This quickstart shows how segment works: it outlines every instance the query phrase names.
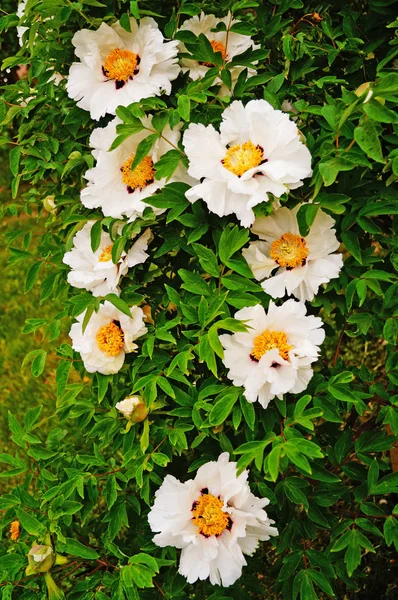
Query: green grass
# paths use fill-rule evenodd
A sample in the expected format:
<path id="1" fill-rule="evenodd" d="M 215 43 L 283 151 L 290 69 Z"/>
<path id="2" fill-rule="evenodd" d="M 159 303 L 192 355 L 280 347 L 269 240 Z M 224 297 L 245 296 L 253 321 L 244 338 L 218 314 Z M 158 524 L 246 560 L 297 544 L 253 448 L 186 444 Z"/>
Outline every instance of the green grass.
<path id="1" fill-rule="evenodd" d="M 42 341 L 41 333 L 22 335 L 21 330 L 27 318 L 52 318 L 60 309 L 50 301 L 40 306 L 40 289 L 37 284 L 28 294 L 24 292 L 26 275 L 31 261 L 21 262 L 12 266 L 7 265 L 9 256 L 6 246 L 6 235 L 13 231 L 32 232 L 33 235 L 44 228 L 36 218 L 24 215 L 19 219 L 15 217 L 5 217 L 0 224 L 0 269 L 1 275 L 0 298 L 0 380 L 1 384 L 0 409 L 0 452 L 13 452 L 15 448 L 9 439 L 10 435 L 8 427 L 7 414 L 9 410 L 21 421 L 26 411 L 35 406 L 43 404 L 43 418 L 53 415 L 56 398 L 55 370 L 58 365 L 54 350 L 55 344 L 51 344 L 45 371 L 42 376 L 36 379 L 32 375 L 29 366 L 22 368 L 23 359 L 29 351 L 41 348 L 48 350 L 48 343 Z M 10 201 L 10 193 L 7 180 L 3 174 L 0 184 L 0 202 L 4 204 Z M 4 157 L 0 158 L 4 166 Z"/>

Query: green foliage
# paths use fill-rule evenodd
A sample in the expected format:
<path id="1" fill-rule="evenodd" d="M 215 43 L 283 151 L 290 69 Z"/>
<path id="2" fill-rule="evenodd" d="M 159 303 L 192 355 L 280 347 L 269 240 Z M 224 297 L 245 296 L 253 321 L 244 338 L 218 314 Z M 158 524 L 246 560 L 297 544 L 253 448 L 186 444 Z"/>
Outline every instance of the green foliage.
<path id="1" fill-rule="evenodd" d="M 398 121 L 394 108 L 398 95 L 394 6 L 390 1 L 334 2 L 327 6 L 299 0 L 194 2 L 27 0 L 24 47 L 4 57 L 3 70 L 30 64 L 28 76 L 4 88 L 0 105 L 1 145 L 8 145 L 13 199 L 19 198 L 1 210 L 5 218 L 36 215 L 45 228 L 36 238 L 25 224 L 7 234 L 10 269 L 25 271 L 29 314 L 21 332 L 36 339 L 24 360 L 20 351 L 16 354 L 29 378 L 33 397 L 53 361 L 59 363 L 52 386 L 54 425 L 42 427 L 39 400 L 21 417 L 9 412 L 9 442 L 0 457 L 3 468 L 0 477 L 11 481 L 0 501 L 4 535 L 0 547 L 0 587 L 2 598 L 42 598 L 47 585 L 50 596 L 80 600 L 179 598 L 222 600 L 261 597 L 308 600 L 331 597 L 370 598 L 368 574 L 377 569 L 377 552 L 389 561 L 390 549 L 398 545 L 397 510 L 392 497 L 398 490 L 398 473 L 392 472 L 390 456 L 398 435 L 397 274 L 397 201 L 392 186 L 398 179 Z M 66 95 L 64 80 L 56 87 L 47 66 L 66 76 L 74 57 L 71 39 L 75 31 L 118 19 L 128 29 L 128 16 L 155 16 L 166 36 L 182 40 L 190 57 L 214 65 L 202 79 L 190 83 L 184 74 L 175 82 L 173 95 L 147 99 L 116 110 L 121 123 L 112 149 L 143 128 L 141 118 L 153 114 L 153 127 L 137 148 L 133 167 L 140 162 L 168 124 L 191 121 L 217 125 L 230 98 L 217 96 L 216 77 L 231 88 L 231 74 L 205 37 L 177 31 L 183 20 L 203 10 L 223 17 L 230 9 L 241 22 L 231 29 L 253 37 L 260 48 L 237 57 L 229 64 L 243 67 L 232 98 L 264 98 L 278 109 L 287 98 L 313 158 L 314 177 L 284 200 L 290 207 L 312 198 L 299 212 L 300 232 L 306 234 L 320 207 L 334 217 L 345 265 L 339 277 L 322 289 L 308 309 L 326 322 L 327 339 L 306 394 L 272 401 L 266 410 L 245 400 L 241 389 L 231 386 L 222 362 L 223 351 L 218 337 L 221 332 L 245 331 L 245 324 L 231 319 L 237 309 L 269 301 L 240 254 L 251 234 L 232 217 L 216 217 L 200 201 L 192 205 L 185 199 L 186 183 L 169 183 L 147 203 L 165 212 L 156 218 L 150 208 L 135 223 L 120 222 L 83 207 L 79 197 L 86 170 L 94 165 L 88 141 L 95 122 Z M 204 463 L 217 457 L 223 450 L 236 458 L 240 471 L 249 466 L 252 492 L 270 499 L 269 514 L 277 523 L 279 536 L 261 546 L 245 567 L 241 580 L 226 590 L 203 583 L 189 585 L 177 572 L 176 549 L 155 547 L 146 517 L 156 491 L 168 471 L 183 480 Z M 95 219 L 90 245 L 96 250 L 102 229 L 109 232 L 113 240 L 112 259 L 115 264 L 130 243 L 131 235 L 150 226 L 154 235 L 148 261 L 131 269 L 123 279 L 121 295 L 106 298 L 125 314 L 134 304 L 148 307 L 148 332 L 117 375 L 86 374 L 81 359 L 64 336 L 73 319 L 86 310 L 86 324 L 101 300 L 68 285 L 62 257 L 71 247 L 73 235 L 90 219 Z M 57 557 L 50 577 L 25 575 L 27 552 L 34 542 L 53 545 Z M 133 393 L 141 393 L 150 412 L 147 419 L 128 427 L 114 405 Z M 166 178 L 187 161 L 182 147 L 171 148 L 155 166 L 157 179 Z M 378 589 L 379 598 L 393 598 L 393 584 L 384 565 Z M 0 19 L 0 31 L 10 34 L 18 23 L 12 5 Z M 7 529 L 16 518 L 23 527 L 18 542 L 10 542 Z M 42 304 L 57 306 L 58 313 L 42 312 Z M 49 353 L 52 342 L 57 342 L 56 359 Z M 248 70 L 256 65 L 257 75 L 248 78 Z M 12 390 L 18 402 L 22 391 Z"/>

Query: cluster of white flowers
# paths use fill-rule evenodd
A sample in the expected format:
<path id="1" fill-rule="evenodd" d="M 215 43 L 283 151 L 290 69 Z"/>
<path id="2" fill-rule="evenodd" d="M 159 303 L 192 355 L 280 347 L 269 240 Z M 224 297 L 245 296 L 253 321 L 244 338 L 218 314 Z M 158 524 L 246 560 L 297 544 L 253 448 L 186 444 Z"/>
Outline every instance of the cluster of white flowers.
<path id="1" fill-rule="evenodd" d="M 212 125 L 191 122 L 182 134 L 183 123 L 167 126 L 142 161 L 131 170 L 139 143 L 154 130 L 151 115 L 142 119 L 143 129 L 110 150 L 117 136 L 118 117 L 92 132 L 90 143 L 96 165 L 86 173 L 87 187 L 81 191 L 81 201 L 88 209 L 100 209 L 104 216 L 132 222 L 143 216 L 147 200 L 171 181 L 184 182 L 191 186 L 185 195 L 190 202 L 204 201 L 209 211 L 221 217 L 233 215 L 257 237 L 242 254 L 266 293 L 276 299 L 288 295 L 296 296 L 277 306 L 271 300 L 267 312 L 260 304 L 237 311 L 234 318 L 245 323 L 248 331 L 219 336 L 225 351 L 223 361 L 233 385 L 242 386 L 248 402 L 259 402 L 265 410 L 272 399 L 305 390 L 313 374 L 311 364 L 316 361 L 325 335 L 320 318 L 307 314 L 305 302 L 313 299 L 320 286 L 339 276 L 342 260 L 332 218 L 319 209 L 306 238 L 300 235 L 297 216 L 300 205 L 291 210 L 281 206 L 280 198 L 303 184 L 303 179 L 311 177 L 311 156 L 294 121 L 264 100 L 252 100 L 245 104 L 233 100 L 223 112 L 219 131 Z M 168 474 L 158 492 L 148 518 L 157 546 L 173 546 L 182 550 L 179 572 L 192 582 L 209 578 L 212 583 L 227 586 L 236 581 L 246 563 L 244 555 L 253 553 L 260 542 L 278 534 L 264 509 L 269 500 L 255 497 L 250 491 L 246 471 L 237 476 L 236 464 L 225 454 L 199 468 L 195 479 L 182 483 Z M 165 40 L 154 19 L 146 17 L 138 22 L 131 17 L 129 33 L 119 22 L 109 25 L 104 23 L 95 31 L 84 29 L 75 34 L 72 41 L 79 61 L 72 64 L 66 86 L 69 96 L 95 120 L 139 100 L 171 93 L 172 83 L 183 71 L 193 80 L 201 79 L 213 65 L 187 58 L 184 42 Z M 70 330 L 74 350 L 80 353 L 87 371 L 111 374 L 120 371 L 126 354 L 137 350 L 136 340 L 147 332 L 143 309 L 134 306 L 129 317 L 106 299 L 88 320 L 83 312 Z M 112 261 L 113 235 L 102 230 L 98 247 L 94 252 L 91 243 L 94 221 L 88 221 L 74 237 L 71 250 L 64 255 L 64 261 L 71 269 L 67 279 L 72 286 L 85 289 L 97 296 L 120 293 L 120 280 L 131 268 L 148 260 L 152 232 L 148 229 L 139 235 L 116 263 Z M 221 19 L 203 13 L 184 22 L 179 30 L 205 36 L 226 64 L 248 50 L 258 48 L 250 37 L 229 31 L 234 22 L 230 14 Z M 179 166 L 170 179 L 156 179 L 155 164 L 169 149 L 183 147 L 188 160 L 188 168 Z M 115 406 L 131 424 L 145 419 L 148 411 L 142 399 L 132 395 Z M 215 82 L 222 96 L 230 95 L 243 67 L 230 65 L 231 90 L 219 78 Z M 272 214 L 256 219 L 254 208 L 264 202 L 272 203 Z M 255 68 L 249 68 L 247 77 L 255 75 Z M 184 55 L 179 63 L 178 52 Z"/>

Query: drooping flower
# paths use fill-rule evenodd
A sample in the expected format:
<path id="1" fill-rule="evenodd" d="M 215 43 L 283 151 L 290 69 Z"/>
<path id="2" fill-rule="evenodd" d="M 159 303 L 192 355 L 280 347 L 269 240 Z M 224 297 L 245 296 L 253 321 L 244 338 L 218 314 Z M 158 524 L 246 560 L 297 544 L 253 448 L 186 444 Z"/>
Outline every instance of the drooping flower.
<path id="1" fill-rule="evenodd" d="M 172 81 L 178 76 L 180 68 L 177 62 L 178 41 L 166 42 L 155 21 L 151 18 L 145 17 L 138 23 L 134 18 L 130 18 L 130 32 L 128 32 L 117 22 L 110 26 L 104 23 L 95 31 L 84 29 L 76 33 L 72 39 L 76 56 L 81 60 L 72 64 L 68 78 L 67 89 L 69 96 L 76 101 L 79 107 L 90 112 L 91 117 L 96 120 L 107 114 L 114 114 L 118 106 L 127 106 L 144 98 L 158 96 L 163 92 L 170 94 Z"/>
<path id="2" fill-rule="evenodd" d="M 335 221 L 328 215 L 319 209 L 307 236 L 303 238 L 300 234 L 297 219 L 298 205 L 292 211 L 285 207 L 277 209 L 269 216 L 256 219 L 251 229 L 262 240 L 251 243 L 249 247 L 243 250 L 243 254 L 257 280 L 262 282 L 263 289 L 274 298 L 280 298 L 286 294 L 293 295 L 301 301 L 312 301 L 321 284 L 327 283 L 338 276 L 343 265 L 342 254 L 332 254 L 338 249 L 339 245 L 334 229 Z M 277 268 L 276 274 L 271 273 Z"/>
<path id="3" fill-rule="evenodd" d="M 73 269 L 68 274 L 68 281 L 71 286 L 85 289 L 92 292 L 94 296 L 104 296 L 109 293 L 119 293 L 118 285 L 121 277 L 127 273 L 128 269 L 138 264 L 144 263 L 149 256 L 146 252 L 152 234 L 150 229 L 146 230 L 133 244 L 128 252 L 123 252 L 117 265 L 112 262 L 112 251 L 113 243 L 108 232 L 102 231 L 99 247 L 94 253 L 91 248 L 91 231 L 95 221 L 89 221 L 84 226 L 74 237 L 72 250 L 66 253 L 62 261 Z"/>
<path id="4" fill-rule="evenodd" d="M 125 418 L 134 423 L 137 423 L 145 420 L 148 415 L 148 409 L 143 399 L 139 396 L 128 396 L 123 400 L 117 403 L 116 403 L 115 407 Z"/>
<path id="5" fill-rule="evenodd" d="M 241 575 L 243 566 L 247 564 L 244 554 L 252 555 L 258 546 L 259 541 L 265 541 L 279 534 L 263 508 L 270 503 L 267 498 L 258 498 L 251 493 L 247 480 L 249 473 L 245 470 L 238 477 L 235 462 L 229 462 L 229 453 L 222 453 L 216 462 L 208 462 L 198 469 L 195 479 L 183 483 L 171 475 L 167 475 L 155 495 L 155 502 L 148 516 L 150 527 L 156 534 L 152 540 L 160 547 L 171 546 L 182 549 L 179 569 L 179 573 L 188 579 L 189 583 L 210 578 L 210 583 L 225 586 L 231 586 Z"/>
<path id="6" fill-rule="evenodd" d="M 240 21 L 234 20 L 230 14 L 221 19 L 212 14 L 208 15 L 202 12 L 201 14 L 193 17 L 185 21 L 179 31 L 191 31 L 197 36 L 204 34 L 209 40 L 214 52 L 220 52 L 226 64 L 230 63 L 234 58 L 244 53 L 250 48 L 254 50 L 260 47 L 251 40 L 250 36 L 244 35 L 230 31 L 230 27 Z M 201 79 L 213 65 L 209 63 L 187 58 L 182 58 L 181 63 L 183 72 L 189 71 L 189 75 L 192 80 Z M 231 75 L 233 88 L 240 74 L 246 68 L 243 66 L 235 66 L 228 69 Z M 220 95 L 230 95 L 231 91 L 222 82 L 220 78 L 216 78 L 215 84 L 221 84 Z M 221 23 L 225 24 L 226 31 L 212 31 Z M 247 77 L 253 76 L 257 72 L 252 68 L 249 67 Z M 181 41 L 180 46 L 180 52 L 187 52 L 185 46 Z"/>
<path id="7" fill-rule="evenodd" d="M 77 317 L 77 322 L 72 325 L 70 332 L 70 336 L 72 340 L 72 348 L 80 353 L 86 369 L 89 373 L 98 372 L 106 375 L 116 373 L 122 368 L 125 358 L 125 354 L 135 351 L 138 347 L 133 341 L 145 334 L 147 330 L 143 320 L 144 315 L 142 309 L 136 306 L 131 308 L 131 318 L 115 308 L 110 302 L 106 301 L 100 307 L 97 313 L 92 315 L 86 328 L 83 333 L 83 324 L 85 312 Z"/>
<path id="8" fill-rule="evenodd" d="M 116 126 L 122 122 L 117 117 L 105 127 L 94 129 L 90 138 L 90 144 L 93 148 L 92 154 L 96 159 L 96 166 L 86 172 L 85 177 L 88 181 L 88 185 L 81 193 L 81 202 L 88 208 L 101 208 L 104 215 L 119 219 L 126 215 L 131 221 L 141 216 L 148 205 L 144 201 L 165 185 L 173 181 L 184 181 L 187 177 L 182 168 L 178 168 L 170 179 L 163 178 L 159 180 L 155 179 L 154 164 L 179 141 L 181 124 L 177 126 L 172 130 L 167 125 L 163 131 L 163 137 L 158 139 L 153 145 L 148 154 L 132 172 L 131 167 L 139 142 L 147 136 L 149 132 L 145 129 L 131 136 L 115 149 L 109 153 L 110 147 L 116 137 Z M 145 127 L 151 128 L 152 117 L 145 117 L 141 120 Z M 160 214 L 162 210 L 154 209 L 156 214 Z"/>
<path id="9" fill-rule="evenodd" d="M 234 101 L 223 113 L 219 134 L 212 125 L 191 124 L 184 135 L 183 142 L 189 161 L 188 175 L 202 181 L 186 192 L 187 199 L 192 202 L 202 198 L 210 211 L 220 216 L 236 214 L 242 225 L 248 228 L 253 222 L 255 217 L 252 208 L 260 203 L 269 200 L 268 193 L 278 198 L 283 194 L 302 185 L 302 179 L 311 175 L 311 156 L 309 151 L 300 140 L 299 131 L 287 114 L 275 109 L 265 100 L 251 100 L 245 107 L 241 101 Z"/>
<path id="10" fill-rule="evenodd" d="M 19 537 L 20 533 L 20 530 L 21 526 L 19 521 L 17 520 L 11 522 L 10 529 L 10 539 L 13 541 L 17 541 Z"/>
<path id="11" fill-rule="evenodd" d="M 306 316 L 306 305 L 292 299 L 277 307 L 271 300 L 267 312 L 259 305 L 242 309 L 235 314 L 235 319 L 244 321 L 250 328 L 246 333 L 222 334 L 219 339 L 225 350 L 223 361 L 228 370 L 227 376 L 235 386 L 242 386 L 247 400 L 252 403 L 258 401 L 265 409 L 274 397 L 281 399 L 286 392 L 297 393 L 304 391 L 313 375 L 311 364 L 318 359 L 319 345 L 323 342 L 325 335 L 320 317 Z"/>

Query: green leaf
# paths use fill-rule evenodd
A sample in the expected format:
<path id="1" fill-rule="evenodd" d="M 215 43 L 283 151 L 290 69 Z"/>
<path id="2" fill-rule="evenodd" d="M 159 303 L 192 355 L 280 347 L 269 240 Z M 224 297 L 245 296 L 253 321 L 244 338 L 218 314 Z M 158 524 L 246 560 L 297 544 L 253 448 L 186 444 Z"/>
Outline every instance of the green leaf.
<path id="1" fill-rule="evenodd" d="M 93 225 L 91 229 L 90 235 L 91 237 L 91 248 L 94 253 L 99 248 L 101 239 L 102 231 L 102 221 L 98 219 Z"/>
<path id="2" fill-rule="evenodd" d="M 120 298 L 120 297 L 113 293 L 106 295 L 105 299 L 115 306 L 118 310 L 127 316 L 131 318 L 131 310 L 125 301 Z"/>
<path id="3" fill-rule="evenodd" d="M 45 533 L 46 529 L 43 523 L 40 522 L 37 518 L 21 509 L 17 509 L 16 514 L 21 524 L 22 528 L 26 530 L 30 535 L 35 536 L 41 536 Z"/>
<path id="4" fill-rule="evenodd" d="M 203 269 L 210 275 L 214 277 L 219 277 L 220 273 L 218 263 L 216 256 L 213 251 L 209 248 L 197 243 L 193 243 L 192 246 L 196 254 Z"/>
<path id="5" fill-rule="evenodd" d="M 167 152 L 161 156 L 154 166 L 156 174 L 156 179 L 159 180 L 165 178 L 169 179 L 174 172 L 181 161 L 182 155 L 180 151 L 172 149 Z"/>
<path id="6" fill-rule="evenodd" d="M 140 588 L 145 588 L 154 587 L 152 581 L 154 576 L 154 572 L 150 568 L 145 565 L 137 564 L 133 564 L 128 567 L 131 572 L 132 579 L 136 585 Z"/>
<path id="7" fill-rule="evenodd" d="M 364 112 L 372 119 L 379 122 L 384 123 L 398 123 L 398 116 L 396 112 L 384 106 L 376 100 L 372 100 L 363 106 Z"/>
<path id="8" fill-rule="evenodd" d="M 135 19 L 139 20 L 140 18 L 140 14 L 138 6 L 138 0 L 131 0 L 130 3 L 130 10 Z"/>
<path id="9" fill-rule="evenodd" d="M 70 538 L 66 538 L 62 545 L 62 552 L 81 558 L 89 560 L 95 560 L 99 558 L 99 555 L 96 551 L 80 542 L 77 540 Z"/>
<path id="10" fill-rule="evenodd" d="M 357 235 L 351 231 L 345 231 L 347 232 L 342 232 L 341 237 L 342 240 L 347 249 L 357 261 L 360 264 L 362 264 L 362 255 L 360 246 Z"/>
<path id="11" fill-rule="evenodd" d="M 227 418 L 231 412 L 239 396 L 240 390 L 231 388 L 217 401 L 211 410 L 209 416 L 209 420 L 212 425 L 215 426 L 221 425 Z"/>
<path id="12" fill-rule="evenodd" d="M 131 169 L 133 172 L 143 159 L 147 156 L 153 145 L 158 139 L 160 135 L 156 134 L 151 134 L 139 142 L 137 146 L 136 151 L 134 156 L 134 160 L 131 166 Z"/>
<path id="13" fill-rule="evenodd" d="M 43 263 L 41 261 L 39 262 L 33 263 L 29 269 L 27 275 L 26 274 L 25 288 L 25 292 L 30 292 L 37 280 L 38 275 L 41 267 Z"/>
<path id="14" fill-rule="evenodd" d="M 191 101 L 189 97 L 185 95 L 180 95 L 179 97 L 178 95 L 177 105 L 177 109 L 180 116 L 184 121 L 189 121 L 190 117 L 191 105 Z"/>
<path id="15" fill-rule="evenodd" d="M 40 376 L 43 373 L 45 366 L 47 354 L 46 351 L 42 350 L 37 350 L 36 355 L 33 360 L 31 366 L 31 371 L 33 376 L 36 377 Z"/>
<path id="16" fill-rule="evenodd" d="M 57 394 L 57 398 L 62 398 L 68 380 L 72 365 L 71 361 L 61 361 L 57 369 L 56 374 Z"/>
<path id="17" fill-rule="evenodd" d="M 390 73 L 385 76 L 379 79 L 376 85 L 373 89 L 373 94 L 375 97 L 378 96 L 385 97 L 383 96 L 395 95 L 397 94 L 398 86 L 398 73 Z"/>
<path id="18" fill-rule="evenodd" d="M 210 290 L 208 285 L 200 275 L 196 273 L 183 269 L 179 269 L 178 272 L 179 275 L 183 281 L 182 288 L 194 294 L 202 295 L 206 296 L 210 295 Z"/>
<path id="19" fill-rule="evenodd" d="M 302 205 L 299 210 L 297 214 L 297 219 L 299 226 L 300 234 L 303 236 L 308 236 L 309 230 L 313 223 L 320 207 L 319 204 L 312 204 L 308 203 Z"/>
<path id="20" fill-rule="evenodd" d="M 396 516 L 389 516 L 384 523 L 384 532 L 385 540 L 388 547 L 394 544 L 397 551 L 398 551 L 398 520 Z"/>
<path id="21" fill-rule="evenodd" d="M 247 229 L 242 229 L 235 225 L 232 229 L 228 227 L 224 229 L 221 235 L 218 248 L 220 259 L 225 265 L 231 257 L 241 248 L 249 242 L 249 233 Z"/>
<path id="22" fill-rule="evenodd" d="M 16 146 L 9 152 L 10 170 L 11 172 L 14 177 L 17 177 L 19 169 L 19 164 L 21 153 L 21 148 L 20 146 Z"/>
<path id="23" fill-rule="evenodd" d="M 125 245 L 127 242 L 127 237 L 123 235 L 118 238 L 117 238 L 112 247 L 112 261 L 114 264 L 118 264 L 120 260 L 122 254 L 124 250 Z"/>
<path id="24" fill-rule="evenodd" d="M 280 461 L 282 449 L 282 445 L 275 445 L 272 449 L 267 458 L 268 469 L 270 474 L 271 479 L 275 482 L 278 479 Z"/>
<path id="25" fill-rule="evenodd" d="M 355 140 L 359 146 L 365 153 L 368 156 L 377 162 L 384 163 L 385 161 L 382 154 L 382 150 L 378 131 L 374 124 L 374 122 L 369 119 L 361 125 L 355 128 L 354 135 Z"/>

